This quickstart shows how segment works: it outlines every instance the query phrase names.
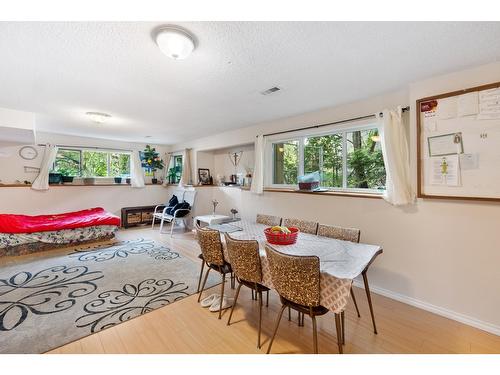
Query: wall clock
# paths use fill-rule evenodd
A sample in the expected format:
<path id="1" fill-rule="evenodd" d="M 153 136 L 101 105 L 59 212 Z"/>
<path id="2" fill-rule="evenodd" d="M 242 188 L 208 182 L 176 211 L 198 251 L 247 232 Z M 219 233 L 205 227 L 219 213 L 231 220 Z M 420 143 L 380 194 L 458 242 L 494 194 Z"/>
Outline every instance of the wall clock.
<path id="1" fill-rule="evenodd" d="M 31 160 L 35 159 L 38 155 L 38 153 L 36 149 L 34 147 L 30 146 L 23 146 L 19 151 L 19 156 L 26 160 Z"/>

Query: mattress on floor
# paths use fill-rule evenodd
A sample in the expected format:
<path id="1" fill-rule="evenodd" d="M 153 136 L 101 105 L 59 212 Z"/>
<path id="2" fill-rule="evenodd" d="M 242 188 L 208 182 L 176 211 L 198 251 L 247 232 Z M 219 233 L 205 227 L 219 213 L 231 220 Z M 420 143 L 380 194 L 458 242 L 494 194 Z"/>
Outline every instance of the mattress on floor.
<path id="1" fill-rule="evenodd" d="M 115 232 L 119 227 L 115 225 L 98 225 L 79 228 L 27 233 L 0 233 L 0 249 L 6 249 L 17 246 L 39 243 L 46 244 L 73 244 L 83 242 L 95 241 L 104 238 L 112 238 Z"/>
<path id="2" fill-rule="evenodd" d="M 98 226 L 105 226 L 109 225 L 120 226 L 120 218 L 106 211 L 100 207 L 95 208 L 87 209 L 78 211 L 59 214 L 43 215 L 37 215 L 33 216 L 29 215 L 11 214 L 0 214 L 0 233 L 22 234 L 64 230 Z"/>

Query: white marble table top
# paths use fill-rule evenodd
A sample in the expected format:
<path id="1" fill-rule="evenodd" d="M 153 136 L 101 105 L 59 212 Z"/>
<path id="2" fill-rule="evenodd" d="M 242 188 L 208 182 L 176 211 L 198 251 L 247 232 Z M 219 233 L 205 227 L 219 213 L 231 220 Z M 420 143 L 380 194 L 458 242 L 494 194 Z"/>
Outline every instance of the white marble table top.
<path id="1" fill-rule="evenodd" d="M 281 252 L 292 255 L 315 255 L 319 257 L 321 272 L 329 274 L 337 278 L 344 279 L 352 279 L 360 275 L 373 258 L 382 251 L 381 246 L 345 241 L 300 232 L 296 243 L 292 245 L 270 245 L 275 249 Z M 267 243 L 264 230 L 268 226 L 241 220 L 243 221 L 231 224 L 239 227 L 243 230 L 230 233 L 231 237 L 238 239 L 253 239 L 259 242 L 261 250 L 261 255 L 265 255 L 264 245 Z"/>

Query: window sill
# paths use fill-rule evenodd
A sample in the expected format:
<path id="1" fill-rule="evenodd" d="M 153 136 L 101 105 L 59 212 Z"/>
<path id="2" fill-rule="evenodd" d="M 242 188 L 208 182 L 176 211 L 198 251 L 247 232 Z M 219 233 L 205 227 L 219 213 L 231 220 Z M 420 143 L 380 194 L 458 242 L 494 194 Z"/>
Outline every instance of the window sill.
<path id="1" fill-rule="evenodd" d="M 317 192 L 309 191 L 299 191 L 294 189 L 288 188 L 264 188 L 264 192 L 292 193 L 298 194 L 321 195 L 332 196 L 353 197 L 362 198 L 379 199 L 383 199 L 382 194 L 376 193 L 368 193 L 352 192 L 330 191 L 321 191 Z"/>
<path id="2" fill-rule="evenodd" d="M 104 186 L 108 187 L 112 186 L 117 187 L 117 186 L 124 187 L 131 187 L 131 185 L 129 184 L 124 183 L 120 184 L 77 184 L 67 183 L 65 184 L 51 184 L 50 183 L 49 188 L 56 187 L 56 188 L 63 187 L 94 187 L 99 186 L 97 187 Z M 25 187 L 30 188 L 32 184 L 0 184 L 0 188 L 7 187 Z M 144 185 L 149 186 L 162 186 L 161 184 L 157 184 L 147 183 Z"/>

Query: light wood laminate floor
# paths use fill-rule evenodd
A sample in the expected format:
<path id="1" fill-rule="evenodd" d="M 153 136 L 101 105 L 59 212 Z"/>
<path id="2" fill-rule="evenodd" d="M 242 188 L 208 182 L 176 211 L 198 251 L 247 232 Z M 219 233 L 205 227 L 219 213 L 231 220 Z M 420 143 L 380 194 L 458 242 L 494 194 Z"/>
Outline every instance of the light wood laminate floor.
<path id="1" fill-rule="evenodd" d="M 258 316 L 258 302 L 251 300 L 249 289 L 242 287 L 239 300 L 230 326 L 226 326 L 229 310 L 225 310 L 221 320 L 216 319 L 218 315 L 200 307 L 194 295 L 121 324 L 54 349 L 48 353 L 247 353 L 264 354 L 280 307 L 279 298 L 275 292 L 271 292 L 269 308 L 264 307 L 262 332 L 263 346 L 260 350 L 256 348 L 256 340 Z M 373 333 L 369 312 L 364 290 L 356 288 L 356 294 L 362 318 L 357 317 L 351 302 L 346 312 L 346 338 L 345 353 L 500 353 L 500 337 L 434 314 L 373 293 L 372 294 L 379 335 Z M 304 327 L 298 327 L 296 313 L 292 315 L 292 321 L 288 321 L 286 311 L 272 349 L 272 353 L 311 353 L 313 349 L 311 321 L 306 315 Z M 117 234 L 119 239 L 144 237 L 156 239 L 199 264 L 199 248 L 192 233 L 177 232 L 172 240 L 169 235 L 159 235 L 158 230 L 147 227 L 122 230 Z M 319 352 L 335 354 L 337 350 L 334 315 L 330 313 L 318 318 L 318 332 Z M 4 258 L 0 263 L 23 261 L 25 257 Z M 226 290 L 229 295 L 234 294 L 227 283 Z M 218 291 L 220 287 L 214 287 L 211 291 Z M 51 256 L 47 254 L 31 256 Z"/>

